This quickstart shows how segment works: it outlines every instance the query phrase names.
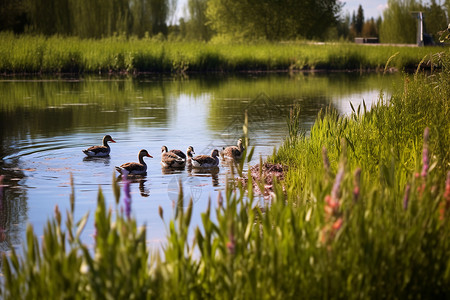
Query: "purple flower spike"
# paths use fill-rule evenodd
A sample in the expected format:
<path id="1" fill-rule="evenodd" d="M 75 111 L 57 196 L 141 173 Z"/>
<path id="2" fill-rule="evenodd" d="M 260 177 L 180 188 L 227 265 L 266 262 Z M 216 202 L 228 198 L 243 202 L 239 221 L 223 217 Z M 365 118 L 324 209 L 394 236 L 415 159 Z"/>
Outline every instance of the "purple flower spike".
<path id="1" fill-rule="evenodd" d="M 0 175 L 0 209 L 2 209 L 3 191 L 3 181 L 4 175 Z"/>
<path id="2" fill-rule="evenodd" d="M 344 169 L 343 165 L 341 165 L 335 178 L 331 193 L 331 197 L 336 201 L 338 201 L 340 198 L 340 190 L 341 184 L 343 180 L 344 176 Z"/>

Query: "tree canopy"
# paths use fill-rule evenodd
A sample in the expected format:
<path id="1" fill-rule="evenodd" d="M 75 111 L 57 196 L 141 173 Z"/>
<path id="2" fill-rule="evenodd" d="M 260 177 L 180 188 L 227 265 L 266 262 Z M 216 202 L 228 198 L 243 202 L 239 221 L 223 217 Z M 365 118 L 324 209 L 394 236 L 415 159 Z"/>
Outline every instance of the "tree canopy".
<path id="1" fill-rule="evenodd" d="M 433 36 L 437 41 L 437 32 L 447 27 L 447 18 L 445 12 L 445 7 L 437 4 L 435 0 L 431 0 L 429 6 L 423 5 L 421 1 L 413 0 L 388 0 L 388 7 L 383 13 L 384 18 L 380 30 L 380 38 L 382 42 L 389 43 L 416 43 L 417 24 L 417 20 L 411 13 L 421 11 L 423 14 L 425 32 Z"/>
<path id="2" fill-rule="evenodd" d="M 206 14 L 209 20 L 210 25 L 219 35 L 223 35 L 234 39 L 250 39 L 260 38 L 268 40 L 277 40 L 290 39 L 300 37 L 310 39 L 323 37 L 327 29 L 336 24 L 341 7 L 340 1 L 332 0 L 309 0 L 305 1 L 291 0 L 209 0 Z"/>
<path id="3" fill-rule="evenodd" d="M 131 35 L 142 37 L 147 32 L 151 34 L 167 33 L 167 22 L 175 11 L 177 0 L 0 0 L 2 4 L 0 8 L 0 30 L 12 30 L 17 33 L 26 32 L 50 35 L 56 34 L 63 35 L 74 35 L 84 38 L 97 38 L 112 35 L 116 33 Z"/>

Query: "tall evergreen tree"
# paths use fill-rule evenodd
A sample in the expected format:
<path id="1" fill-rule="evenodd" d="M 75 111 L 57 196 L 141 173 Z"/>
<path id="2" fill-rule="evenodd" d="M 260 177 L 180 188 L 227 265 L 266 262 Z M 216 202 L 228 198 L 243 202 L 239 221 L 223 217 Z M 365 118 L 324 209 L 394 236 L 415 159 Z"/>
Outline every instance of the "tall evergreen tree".
<path id="1" fill-rule="evenodd" d="M 357 35 L 361 35 L 364 23 L 364 13 L 363 9 L 361 5 L 359 5 L 356 16 L 355 25 L 355 30 L 357 34 Z"/>

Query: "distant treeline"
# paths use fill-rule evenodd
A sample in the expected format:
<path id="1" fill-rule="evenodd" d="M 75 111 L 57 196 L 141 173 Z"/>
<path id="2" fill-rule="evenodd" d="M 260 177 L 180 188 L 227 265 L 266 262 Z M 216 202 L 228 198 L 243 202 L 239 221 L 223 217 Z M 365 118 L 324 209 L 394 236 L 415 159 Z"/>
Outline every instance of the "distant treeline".
<path id="1" fill-rule="evenodd" d="M 292 39 L 297 37 L 312 38 L 323 36 L 327 29 L 337 21 L 340 5 L 337 0 L 320 0 L 308 1 L 286 0 L 281 1 L 229 0 L 189 0 L 187 6 L 189 16 L 180 21 L 180 26 L 174 19 L 175 11 L 177 7 L 177 0 L 2 0 L 3 4 L 0 13 L 0 30 L 12 30 L 18 33 L 37 33 L 47 35 L 73 35 L 84 38 L 98 38 L 111 36 L 117 33 L 142 37 L 146 34 L 152 36 L 160 33 L 167 36 L 169 24 L 178 24 L 173 26 L 173 32 L 180 32 L 187 23 L 189 29 L 198 33 L 189 35 L 206 39 L 210 38 L 211 34 L 204 32 L 211 31 L 218 35 L 230 35 L 245 38 L 260 38 L 270 40 Z"/>
<path id="2" fill-rule="evenodd" d="M 167 34 L 167 21 L 170 15 L 173 15 L 176 7 L 176 0 L 52 0 L 1 0 L 6 3 L 1 9 L 0 16 L 3 20 L 0 29 L 12 29 L 17 33 L 24 32 L 48 35 L 72 35 L 84 38 L 98 38 L 110 36 L 117 33 L 143 37 L 146 33 L 151 35 L 159 33 Z"/>
<path id="3" fill-rule="evenodd" d="M 417 19 L 413 16 L 412 11 L 423 11 L 425 30 L 437 42 L 438 31 L 446 28 L 449 22 L 450 0 L 445 1 L 443 5 L 432 0 L 426 3 L 416 0 L 388 0 L 387 8 L 383 12 L 383 17 L 364 19 L 364 10 L 361 5 L 352 14 L 343 12 L 343 3 L 337 0 L 310 0 L 306 1 L 290 0 L 187 0 L 182 8 L 178 0 L 0 0 L 0 31 L 12 31 L 17 34 L 33 34 L 75 36 L 82 38 L 103 38 L 117 35 L 140 38 L 157 36 L 159 40 L 166 39 L 173 41 L 192 40 L 223 42 L 300 40 L 352 40 L 356 37 L 378 37 L 382 43 L 416 43 Z"/>

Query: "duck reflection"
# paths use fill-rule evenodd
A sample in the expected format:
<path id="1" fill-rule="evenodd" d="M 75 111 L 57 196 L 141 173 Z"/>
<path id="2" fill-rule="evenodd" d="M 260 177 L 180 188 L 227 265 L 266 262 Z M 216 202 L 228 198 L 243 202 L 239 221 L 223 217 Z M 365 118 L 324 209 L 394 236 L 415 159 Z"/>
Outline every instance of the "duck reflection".
<path id="1" fill-rule="evenodd" d="M 0 168 L 0 172 L 4 172 L 4 175 L 0 175 L 0 253 L 10 250 L 13 245 L 18 245 L 22 243 L 22 237 L 21 233 L 22 227 L 21 220 L 26 220 L 29 209 L 27 203 L 28 198 L 27 194 L 27 190 L 18 183 L 22 179 L 19 177 L 22 172 L 16 169 L 10 169 L 8 170 Z M 2 262 L 0 262 L 0 267 L 2 266 Z"/>
<path id="2" fill-rule="evenodd" d="M 92 157 L 86 156 L 83 158 L 83 162 L 97 164 L 102 164 L 106 166 L 109 166 L 110 164 L 110 160 L 111 160 L 110 156 L 102 157 Z"/>
<path id="3" fill-rule="evenodd" d="M 191 176 L 204 177 L 211 177 L 213 186 L 219 186 L 219 175 L 218 177 L 219 171 L 219 167 L 203 168 L 194 168 L 190 167 L 186 170 L 188 170 L 188 174 Z"/>
<path id="4" fill-rule="evenodd" d="M 150 188 L 147 186 L 146 185 L 147 180 L 146 178 L 139 175 L 128 175 L 127 178 L 131 185 L 132 184 L 139 184 L 139 188 L 140 194 L 142 197 L 149 197 L 150 195 Z M 118 176 L 118 181 L 122 181 L 124 178 L 123 174 Z"/>
<path id="5" fill-rule="evenodd" d="M 161 172 L 163 175 L 167 175 L 180 174 L 185 170 L 184 166 L 182 167 L 177 168 L 169 167 L 163 167 L 161 168 Z"/>

